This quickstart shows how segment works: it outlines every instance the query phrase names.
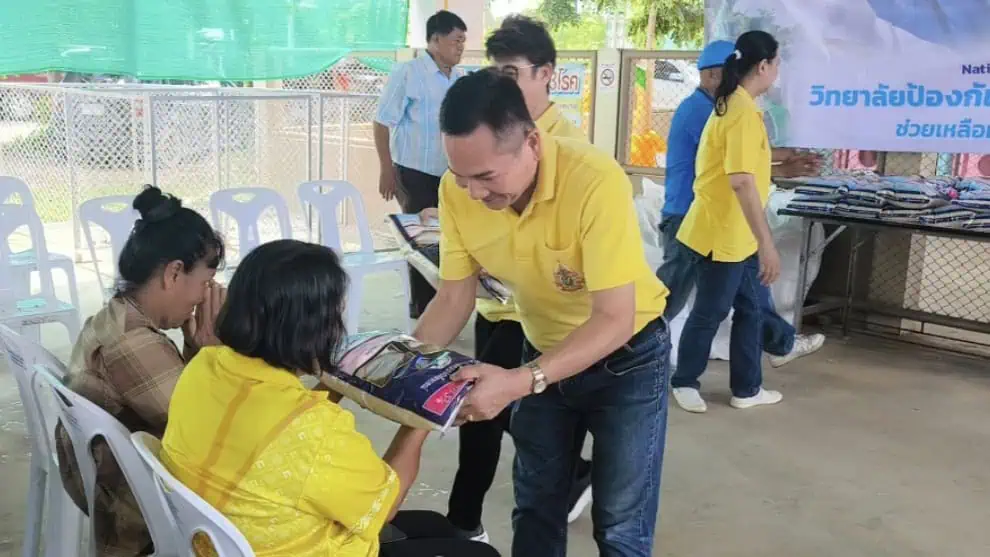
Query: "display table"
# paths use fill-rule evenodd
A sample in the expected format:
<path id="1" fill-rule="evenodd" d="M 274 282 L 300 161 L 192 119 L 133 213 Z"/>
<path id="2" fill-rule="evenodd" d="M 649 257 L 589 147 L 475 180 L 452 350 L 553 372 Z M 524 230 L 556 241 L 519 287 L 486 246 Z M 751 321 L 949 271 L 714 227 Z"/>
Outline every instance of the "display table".
<path id="1" fill-rule="evenodd" d="M 889 222 L 875 219 L 840 216 L 783 208 L 778 210 L 778 214 L 802 218 L 802 233 L 800 267 L 796 288 L 798 292 L 804 292 L 807 279 L 807 263 L 847 229 L 852 235 L 851 249 L 846 274 L 846 287 L 843 296 L 826 298 L 817 304 L 796 308 L 795 326 L 799 327 L 804 316 L 838 309 L 842 310 L 843 333 L 848 334 L 851 313 L 857 292 L 855 275 L 861 249 L 869 238 L 884 232 L 893 232 L 947 239 L 957 252 L 934 253 L 934 256 L 952 255 L 951 261 L 955 267 L 948 269 L 933 261 L 930 269 L 924 269 L 924 257 L 918 264 L 922 270 L 912 270 L 916 282 L 928 281 L 923 286 L 915 289 L 919 298 L 926 292 L 940 292 L 950 288 L 957 299 L 965 299 L 965 288 L 981 288 L 986 279 L 974 269 L 961 269 L 957 267 L 982 267 L 987 258 L 983 250 L 971 253 L 965 252 L 965 245 L 954 241 L 964 241 L 990 244 L 990 233 L 958 228 Z M 941 300 L 930 301 L 921 305 L 929 309 L 924 311 L 871 300 L 871 296 L 866 296 L 866 301 L 856 308 L 875 314 L 986 334 L 990 334 L 990 313 L 974 300 L 966 312 L 960 312 L 958 308 L 944 312 L 936 311 Z M 816 222 L 832 228 L 822 243 L 812 252 L 810 234 L 811 226 Z M 877 274 L 871 271 L 871 278 Z"/>

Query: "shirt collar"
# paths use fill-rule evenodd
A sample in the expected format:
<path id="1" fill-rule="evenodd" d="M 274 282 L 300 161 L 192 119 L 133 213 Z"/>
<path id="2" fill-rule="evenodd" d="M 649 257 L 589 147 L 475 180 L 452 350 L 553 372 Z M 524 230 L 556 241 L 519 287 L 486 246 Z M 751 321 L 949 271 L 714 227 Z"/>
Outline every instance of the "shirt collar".
<path id="1" fill-rule="evenodd" d="M 707 91 L 700 87 L 696 88 L 696 93 L 699 93 L 705 98 L 711 102 L 714 103 L 715 100 Z"/>
<path id="2" fill-rule="evenodd" d="M 744 108 L 752 110 L 758 113 L 762 114 L 762 111 L 756 101 L 743 86 L 738 86 L 733 95 L 738 97 L 743 104 Z"/>
<path id="3" fill-rule="evenodd" d="M 548 132 L 557 124 L 563 116 L 556 103 L 551 102 L 547 109 L 538 117 L 535 123 L 540 130 Z"/>
<path id="4" fill-rule="evenodd" d="M 432 55 L 427 52 L 420 58 L 425 58 L 424 64 L 427 70 L 431 73 L 437 73 L 441 74 L 444 78 L 448 77 L 442 72 Z M 456 68 L 451 68 L 451 77 L 453 77 Z"/>
<path id="5" fill-rule="evenodd" d="M 554 198 L 556 190 L 556 175 L 558 148 L 557 142 L 552 135 L 541 130 L 539 130 L 541 141 L 541 155 L 539 161 L 539 165 L 536 188 L 531 201 L 536 202 L 548 201 Z"/>
<path id="6" fill-rule="evenodd" d="M 282 387 L 297 388 L 306 390 L 299 377 L 286 370 L 273 367 L 259 358 L 253 358 L 240 354 L 227 346 L 212 346 L 202 348 L 195 359 L 205 358 L 214 360 L 216 366 L 231 374 L 241 378 L 260 383 Z"/>

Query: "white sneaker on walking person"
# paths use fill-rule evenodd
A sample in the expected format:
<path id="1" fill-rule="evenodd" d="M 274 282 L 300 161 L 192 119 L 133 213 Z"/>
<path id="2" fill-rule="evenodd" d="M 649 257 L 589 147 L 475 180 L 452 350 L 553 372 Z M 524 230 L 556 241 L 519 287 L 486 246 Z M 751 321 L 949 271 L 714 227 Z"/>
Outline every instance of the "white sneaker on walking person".
<path id="1" fill-rule="evenodd" d="M 788 354 L 781 356 L 769 356 L 769 362 L 773 368 L 780 367 L 796 359 L 813 353 L 819 350 L 823 345 L 825 341 L 825 335 L 818 333 L 806 335 L 796 335 L 793 348 Z"/>
<path id="2" fill-rule="evenodd" d="M 707 404 L 701 396 L 698 389 L 687 387 L 673 388 L 672 391 L 674 398 L 677 403 L 683 410 L 694 413 L 703 413 L 707 411 Z"/>
<path id="3" fill-rule="evenodd" d="M 767 405 L 771 405 L 779 403 L 782 399 L 782 395 L 779 391 L 768 390 L 761 388 L 757 394 L 751 397 L 741 398 L 733 396 L 730 401 L 730 405 L 734 408 L 739 409 L 746 409 L 758 406 Z"/>

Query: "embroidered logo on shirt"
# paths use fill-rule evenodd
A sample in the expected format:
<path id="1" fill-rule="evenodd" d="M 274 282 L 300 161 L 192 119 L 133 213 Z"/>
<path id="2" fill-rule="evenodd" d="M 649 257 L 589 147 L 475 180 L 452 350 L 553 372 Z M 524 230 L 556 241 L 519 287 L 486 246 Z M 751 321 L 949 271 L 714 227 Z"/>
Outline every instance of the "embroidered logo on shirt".
<path id="1" fill-rule="evenodd" d="M 584 277 L 579 273 L 558 262 L 557 266 L 554 272 L 554 279 L 557 289 L 563 292 L 576 292 L 582 290 L 585 286 Z"/>

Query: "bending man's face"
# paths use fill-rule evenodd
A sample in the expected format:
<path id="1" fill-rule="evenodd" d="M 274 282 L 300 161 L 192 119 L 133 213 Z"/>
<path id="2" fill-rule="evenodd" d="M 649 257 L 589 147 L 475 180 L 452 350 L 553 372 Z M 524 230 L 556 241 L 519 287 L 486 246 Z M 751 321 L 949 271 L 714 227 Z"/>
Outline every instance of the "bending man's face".
<path id="1" fill-rule="evenodd" d="M 450 169 L 460 187 L 467 190 L 472 199 L 483 202 L 488 208 L 497 211 L 507 208 L 524 195 L 536 179 L 541 148 L 540 137 L 536 129 L 524 130 L 522 126 L 508 130 L 499 137 L 486 125 L 481 125 L 473 132 L 464 136 L 443 136 Z"/>

